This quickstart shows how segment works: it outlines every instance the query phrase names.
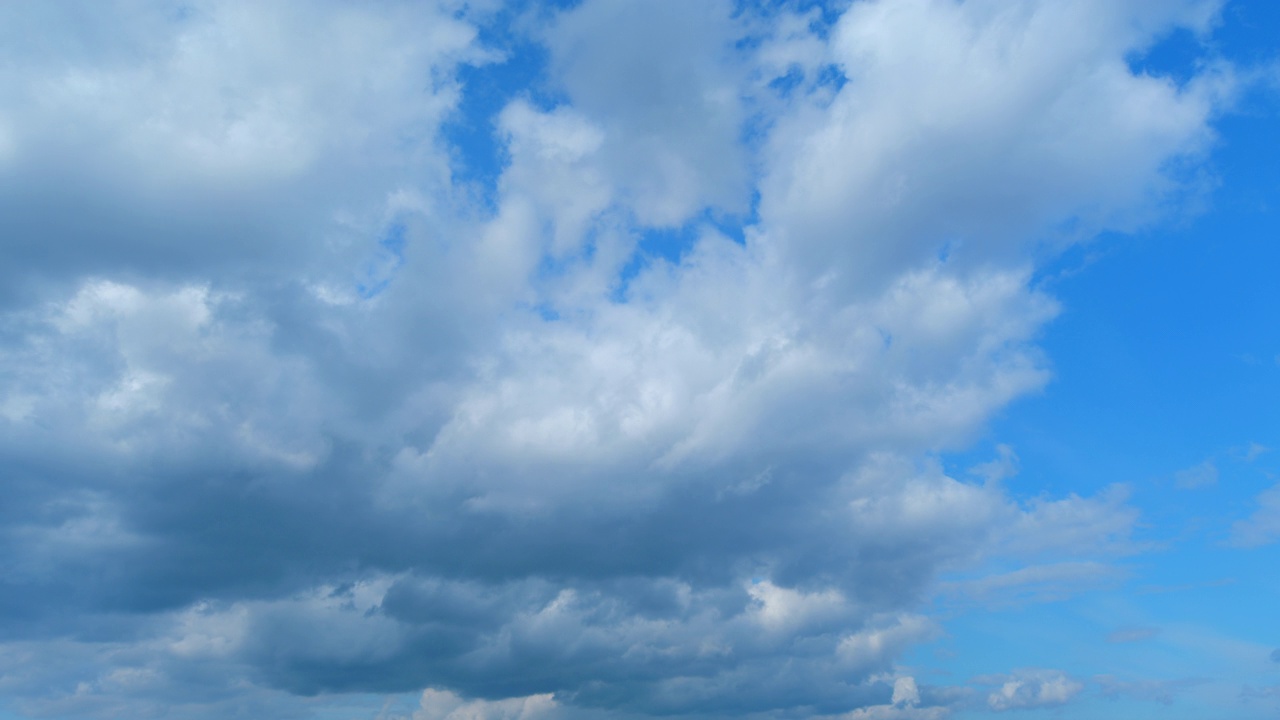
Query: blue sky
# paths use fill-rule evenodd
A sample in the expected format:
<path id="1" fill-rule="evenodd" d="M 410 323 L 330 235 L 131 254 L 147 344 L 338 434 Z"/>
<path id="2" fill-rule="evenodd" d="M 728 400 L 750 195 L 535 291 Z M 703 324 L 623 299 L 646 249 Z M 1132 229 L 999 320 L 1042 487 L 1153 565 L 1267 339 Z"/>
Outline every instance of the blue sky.
<path id="1" fill-rule="evenodd" d="M 810 2 L 161 2 L 0 5 L 0 572 L 0 718 L 239 717 L 394 720 L 522 720 L 680 718 L 927 720 L 991 718 L 1274 718 L 1280 710 L 1280 424 L 1280 296 L 1273 281 L 1280 208 L 1280 10 L 1259 0 L 873 0 Z"/>

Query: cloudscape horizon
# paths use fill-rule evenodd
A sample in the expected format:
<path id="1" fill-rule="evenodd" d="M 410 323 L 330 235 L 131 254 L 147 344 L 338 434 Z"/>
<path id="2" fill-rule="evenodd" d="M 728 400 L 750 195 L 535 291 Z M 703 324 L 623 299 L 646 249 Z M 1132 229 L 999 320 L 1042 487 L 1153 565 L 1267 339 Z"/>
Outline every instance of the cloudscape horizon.
<path id="1" fill-rule="evenodd" d="M 970 720 L 987 717 L 1266 720 L 1280 716 L 1280 290 L 1280 46 L 1280 8 L 1262 0 L 99 0 L 0 2 L 0 718 L 463 720 L 695 719 Z"/>

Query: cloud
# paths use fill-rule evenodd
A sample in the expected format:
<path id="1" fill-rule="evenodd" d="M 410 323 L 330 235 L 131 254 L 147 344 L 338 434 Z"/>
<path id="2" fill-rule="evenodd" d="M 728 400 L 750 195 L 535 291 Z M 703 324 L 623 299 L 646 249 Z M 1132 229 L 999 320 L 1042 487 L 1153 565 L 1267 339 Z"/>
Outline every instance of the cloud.
<path id="1" fill-rule="evenodd" d="M 1257 687 L 1249 685 L 1244 685 L 1241 690 L 1241 697 L 1245 699 L 1271 699 L 1280 698 L 1280 685 L 1276 685 Z"/>
<path id="2" fill-rule="evenodd" d="M 1178 24 L 1203 22 L 1210 3 L 1177 3 L 1145 6 L 1099 3 L 1023 3 L 870 2 L 854 4 L 833 29 L 832 54 L 849 82 L 822 110 L 788 117 L 765 156 L 768 172 L 762 183 L 761 214 L 765 227 L 775 231 L 782 251 L 811 279 L 830 277 L 848 292 L 870 292 L 925 255 L 942 254 L 959 265 L 1025 257 L 1026 237 L 1071 217 L 1080 229 L 1137 227 L 1154 208 L 1150 203 L 1170 188 L 1161 170 L 1172 157 L 1202 154 L 1212 139 L 1203 121 L 1227 79 L 1204 75 L 1183 90 L 1160 78 L 1132 75 L 1121 57 L 1149 41 L 1142 38 Z"/>
<path id="3" fill-rule="evenodd" d="M 893 679 L 893 692 L 889 703 L 867 706 L 839 716 L 843 720 L 938 720 L 950 716 L 951 708 L 945 705 L 921 706 L 921 692 L 915 679 L 909 675 Z"/>
<path id="4" fill-rule="evenodd" d="M 947 581 L 943 586 L 944 593 L 958 595 L 987 605 L 1002 605 L 1027 601 L 1042 602 L 1062 599 L 1115 580 L 1124 574 L 1121 570 L 1109 564 L 1095 561 L 1067 561 L 1041 565 L 1031 565 L 1007 572 L 998 572 L 971 579 Z"/>
<path id="5" fill-rule="evenodd" d="M 1268 453 L 1271 449 L 1257 442 L 1250 442 L 1247 446 L 1233 449 L 1232 454 L 1245 462 L 1252 462 L 1264 454 Z"/>
<path id="6" fill-rule="evenodd" d="M 436 145 L 435 130 L 456 105 L 460 89 L 452 74 L 461 62 L 484 62 L 473 24 L 453 15 L 448 3 L 391 3 L 378 9 L 331 3 L 192 3 L 179 13 L 163 2 L 107 4 L 77 3 L 37 14 L 6 10 L 4 106 L 11 108 L 4 126 L 16 150 L 0 171 L 9 183 L 2 199 L 6 297 L 42 291 L 34 284 L 101 274 L 199 282 L 252 271 L 270 277 L 290 268 L 325 278 L 333 264 L 359 259 L 361 234 L 375 232 L 387 211 L 386 193 L 413 177 L 437 194 L 447 189 L 447 154 Z M 48 36 L 49 44 L 33 48 L 27 37 Z"/>
<path id="7" fill-rule="evenodd" d="M 1016 454 L 1010 446 L 1002 444 L 996 447 L 998 457 L 990 461 L 979 464 L 969 469 L 969 473 L 992 483 L 1001 481 L 1016 476 L 1019 470 L 1019 460 Z"/>
<path id="8" fill-rule="evenodd" d="M 429 689 L 423 692 L 420 703 L 421 708 L 413 713 L 413 720 L 535 720 L 554 716 L 557 704 L 550 694 L 536 695 L 521 698 L 512 698 L 500 701 L 486 701 L 480 700 L 466 701 L 451 692 Z"/>
<path id="9" fill-rule="evenodd" d="M 1280 663 L 1280 648 L 1272 651 L 1270 655 L 1270 660 L 1273 662 Z"/>
<path id="10" fill-rule="evenodd" d="M 857 3 L 824 28 L 800 15 L 733 10 L 728 3 L 638 5 L 594 0 L 557 14 L 510 16 L 472 3 L 314 3 L 74 4 L 6 17 L 0 131 L 0 365 L 0 461 L 6 469 L 6 501 L 0 509 L 0 643 L 5 692 L 23 713 L 92 717 L 145 715 L 298 717 L 348 694 L 423 692 L 416 718 L 514 718 L 578 713 L 942 718 L 950 703 L 894 669 L 905 650 L 940 632 L 925 610 L 945 574 L 970 576 L 974 595 L 1109 576 L 1138 519 L 1124 491 L 1018 500 L 996 481 L 1015 465 L 1011 450 L 981 483 L 947 475 L 936 455 L 972 443 L 991 417 L 1051 378 L 1037 337 L 1060 307 L 1035 280 L 1041 240 L 1137 227 L 1184 187 L 1168 169 L 1203 156 L 1230 77 L 1207 70 L 1182 87 L 1129 71 L 1124 57 L 1176 26 L 1200 28 L 1212 3 Z M 486 122 L 506 154 L 489 202 L 452 175 L 456 154 L 441 129 L 463 111 L 462 68 L 501 62 L 506 53 L 546 54 L 545 96 L 515 87 Z M 996 709 L 1066 702 L 1080 684 L 1053 670 L 1002 678 L 989 703 Z M 511 33 L 535 49 L 487 47 Z M 668 253 L 650 247 L 673 231 L 683 239 Z"/>
<path id="11" fill-rule="evenodd" d="M 1170 680 L 1125 680 L 1109 675 L 1101 675 L 1094 678 L 1104 696 L 1115 699 L 1125 697 L 1168 705 L 1172 704 L 1178 692 L 1203 683 L 1205 681 L 1194 679 Z"/>
<path id="12" fill-rule="evenodd" d="M 564 88 L 573 106 L 597 123 L 612 141 L 599 148 L 599 167 L 614 183 L 640 224 L 677 227 L 706 207 L 737 214 L 745 213 L 751 194 L 747 150 L 738 140 L 748 112 L 742 100 L 745 66 L 732 61 L 736 32 L 729 3 L 717 0 L 692 6 L 672 0 L 657 0 L 643 4 L 609 0 L 584 3 L 557 16 L 544 33 L 551 56 L 551 80 Z M 664 47 L 664 53 L 653 53 L 654 46 Z"/>
<path id="13" fill-rule="evenodd" d="M 1260 493 L 1257 498 L 1258 509 L 1248 518 L 1235 522 L 1231 529 L 1230 543 L 1238 547 L 1256 547 L 1272 543 L 1280 538 L 1280 484 Z"/>
<path id="14" fill-rule="evenodd" d="M 1000 711 L 1057 706 L 1066 704 L 1083 690 L 1083 684 L 1056 670 L 1021 670 L 1004 677 L 981 678 L 980 682 L 988 683 L 997 682 L 1001 685 L 987 697 L 987 704 L 993 711 Z"/>
<path id="15" fill-rule="evenodd" d="M 1219 471 L 1212 460 L 1208 460 L 1196 466 L 1179 471 L 1174 476 L 1175 484 L 1182 489 L 1196 489 L 1216 485 L 1219 478 Z"/>
<path id="16" fill-rule="evenodd" d="M 1107 641 L 1111 643 L 1126 643 L 1141 642 L 1154 637 L 1160 632 L 1158 628 L 1144 627 L 1124 627 L 1116 630 L 1108 634 Z"/>

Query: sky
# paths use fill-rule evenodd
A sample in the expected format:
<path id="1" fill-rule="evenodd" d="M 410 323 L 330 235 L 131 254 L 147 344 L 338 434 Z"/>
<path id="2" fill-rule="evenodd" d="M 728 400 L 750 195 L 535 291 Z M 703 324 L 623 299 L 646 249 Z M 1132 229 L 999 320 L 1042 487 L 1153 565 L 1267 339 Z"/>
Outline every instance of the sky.
<path id="1" fill-rule="evenodd" d="M 1280 7 L 1266 0 L 375 0 L 0 2 L 0 718 L 266 718 L 332 720 L 699 720 L 1243 719 L 1280 717 L 1280 283 Z"/>

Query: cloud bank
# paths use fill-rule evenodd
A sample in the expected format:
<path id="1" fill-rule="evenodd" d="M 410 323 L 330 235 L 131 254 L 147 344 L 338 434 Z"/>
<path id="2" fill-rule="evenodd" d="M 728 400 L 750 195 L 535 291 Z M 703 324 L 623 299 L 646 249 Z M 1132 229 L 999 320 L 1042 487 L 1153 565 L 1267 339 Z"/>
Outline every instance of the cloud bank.
<path id="1" fill-rule="evenodd" d="M 1001 482 L 948 477 L 935 454 L 970 443 L 995 412 L 1049 382 L 1050 366 L 1035 340 L 1059 309 L 1035 273 L 1067 245 L 1156 221 L 1193 183 L 1232 85 L 1230 68 L 1207 65 L 1185 83 L 1136 71 L 1129 61 L 1177 28 L 1210 33 L 1216 2 L 868 1 L 821 10 L 591 0 L 558 10 L 443 1 L 422 3 L 71 3 L 0 11 L 0 237 L 0 458 L 7 490 L 0 516 L 0 675 L 16 710 L 36 716 L 308 716 L 322 697 L 424 691 L 414 718 L 543 718 L 564 714 L 943 718 L 955 697 L 892 673 L 905 650 L 941 632 L 923 608 L 943 573 L 969 572 L 976 596 L 1068 576 L 1105 574 L 1137 521 L 1122 492 L 1018 501 Z M 1082 689 L 1068 676 L 1046 672 L 1010 676 L 987 700 L 993 710 L 1063 704 Z M 535 84 L 512 88 L 492 117 L 467 116 L 465 75 L 531 62 L 542 69 Z M 447 139 L 451 122 L 488 128 L 502 165 L 491 189 L 466 179 L 467 151 Z M 1245 545 L 1271 537 L 1265 511 L 1236 530 Z"/>

